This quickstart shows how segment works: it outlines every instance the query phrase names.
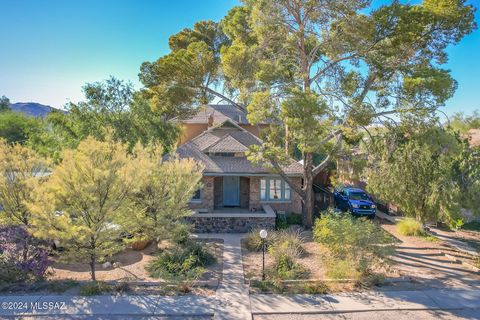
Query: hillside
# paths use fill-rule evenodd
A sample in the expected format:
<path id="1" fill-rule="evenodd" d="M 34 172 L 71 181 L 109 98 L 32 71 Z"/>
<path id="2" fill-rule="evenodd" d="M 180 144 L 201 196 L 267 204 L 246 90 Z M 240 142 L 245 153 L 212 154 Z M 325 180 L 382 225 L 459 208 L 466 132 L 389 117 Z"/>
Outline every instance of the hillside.
<path id="1" fill-rule="evenodd" d="M 49 113 L 54 110 L 59 110 L 52 107 L 45 105 L 40 104 L 40 103 L 29 102 L 27 103 L 16 103 L 10 104 L 10 108 L 14 111 L 17 112 L 21 112 L 28 116 L 39 117 L 44 117 Z"/>

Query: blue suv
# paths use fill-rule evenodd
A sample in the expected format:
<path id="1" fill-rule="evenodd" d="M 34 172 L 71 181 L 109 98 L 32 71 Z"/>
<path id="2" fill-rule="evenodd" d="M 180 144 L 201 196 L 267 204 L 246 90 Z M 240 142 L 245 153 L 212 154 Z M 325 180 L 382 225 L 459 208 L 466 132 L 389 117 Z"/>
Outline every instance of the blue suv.
<path id="1" fill-rule="evenodd" d="M 352 215 L 362 217 L 366 217 L 372 219 L 375 217 L 376 210 L 376 206 L 372 199 L 361 189 L 357 188 L 349 187 L 343 187 L 345 188 L 335 189 L 334 194 L 335 207 L 343 211 L 349 211 Z"/>

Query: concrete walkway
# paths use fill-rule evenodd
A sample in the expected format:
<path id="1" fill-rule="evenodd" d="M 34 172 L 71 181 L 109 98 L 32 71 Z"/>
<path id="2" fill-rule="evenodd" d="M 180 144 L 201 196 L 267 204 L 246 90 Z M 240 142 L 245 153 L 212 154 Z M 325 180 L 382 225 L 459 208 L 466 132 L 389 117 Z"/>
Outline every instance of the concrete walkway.
<path id="1" fill-rule="evenodd" d="M 222 281 L 216 293 L 217 301 L 217 309 L 215 313 L 214 319 L 252 319 L 251 312 L 249 292 L 248 286 L 244 281 L 243 267 L 241 247 L 241 239 L 246 234 L 200 234 L 196 236 L 200 238 L 220 239 L 224 239 L 223 266 Z"/>

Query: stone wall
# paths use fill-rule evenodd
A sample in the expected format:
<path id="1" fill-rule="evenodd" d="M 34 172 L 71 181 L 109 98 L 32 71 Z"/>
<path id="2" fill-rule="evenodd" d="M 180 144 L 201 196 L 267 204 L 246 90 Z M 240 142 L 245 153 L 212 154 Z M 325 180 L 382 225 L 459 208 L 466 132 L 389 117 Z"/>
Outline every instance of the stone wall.
<path id="1" fill-rule="evenodd" d="M 202 233 L 243 233 L 248 232 L 254 229 L 261 228 L 272 230 L 275 228 L 275 216 L 265 215 L 264 217 L 250 216 L 239 217 L 239 216 L 230 217 L 222 215 L 216 216 L 212 214 L 196 214 L 187 218 L 187 221 L 193 223 L 195 232 Z"/>

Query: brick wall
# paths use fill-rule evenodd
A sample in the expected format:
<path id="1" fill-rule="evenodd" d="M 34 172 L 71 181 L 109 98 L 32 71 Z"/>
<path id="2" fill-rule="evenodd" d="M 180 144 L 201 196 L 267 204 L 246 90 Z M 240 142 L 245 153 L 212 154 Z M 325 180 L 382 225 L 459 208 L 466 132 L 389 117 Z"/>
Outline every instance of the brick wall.
<path id="1" fill-rule="evenodd" d="M 287 213 L 293 212 L 294 213 L 302 213 L 302 204 L 301 197 L 295 192 L 291 189 L 292 196 L 292 200 L 288 202 L 262 201 L 260 201 L 260 183 L 259 181 L 260 177 L 250 177 L 250 209 L 255 208 L 258 210 L 262 208 L 262 204 L 268 204 L 276 211 L 284 211 Z M 301 177 L 292 177 L 291 179 L 293 183 L 299 187 L 301 187 Z"/>

